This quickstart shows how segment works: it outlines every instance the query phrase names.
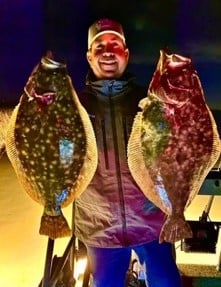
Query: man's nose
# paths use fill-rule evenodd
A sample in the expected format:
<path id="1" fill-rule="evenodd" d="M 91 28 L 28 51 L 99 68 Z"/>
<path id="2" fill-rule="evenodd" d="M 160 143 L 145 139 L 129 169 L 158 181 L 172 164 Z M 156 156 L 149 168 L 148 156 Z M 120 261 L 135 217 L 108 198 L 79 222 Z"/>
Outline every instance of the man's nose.
<path id="1" fill-rule="evenodd" d="M 107 55 L 109 55 L 113 54 L 113 47 L 110 45 L 106 45 L 103 52 Z"/>

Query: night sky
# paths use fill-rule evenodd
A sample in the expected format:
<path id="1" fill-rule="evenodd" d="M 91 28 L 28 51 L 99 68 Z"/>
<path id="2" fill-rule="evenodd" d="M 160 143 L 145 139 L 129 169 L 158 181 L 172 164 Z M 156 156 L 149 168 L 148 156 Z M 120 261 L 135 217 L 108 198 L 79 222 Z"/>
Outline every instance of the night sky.
<path id="1" fill-rule="evenodd" d="M 33 68 L 48 49 L 52 50 L 67 62 L 68 70 L 77 91 L 83 88 L 88 67 L 85 56 L 87 45 L 87 30 L 89 25 L 100 17 L 111 17 L 121 22 L 124 28 L 131 55 L 129 69 L 137 75 L 138 82 L 148 86 L 156 66 L 161 48 L 168 47 L 171 53 L 178 53 L 191 58 L 201 80 L 207 102 L 211 108 L 221 110 L 220 87 L 221 63 L 221 0 L 170 0 L 166 1 L 154 0 L 150 1 L 142 0 L 124 2 L 112 0 L 101 1 L 73 0 L 0 0 L 0 106 L 14 105 L 18 102 L 24 86 Z"/>

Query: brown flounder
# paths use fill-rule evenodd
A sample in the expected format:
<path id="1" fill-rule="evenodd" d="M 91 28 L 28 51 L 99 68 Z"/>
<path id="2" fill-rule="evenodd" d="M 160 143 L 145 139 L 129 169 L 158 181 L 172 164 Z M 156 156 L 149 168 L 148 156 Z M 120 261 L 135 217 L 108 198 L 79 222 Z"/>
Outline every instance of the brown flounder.
<path id="1" fill-rule="evenodd" d="M 70 235 L 71 231 L 61 209 L 75 200 L 86 188 L 94 174 L 97 164 L 97 151 L 95 138 L 92 126 L 88 115 L 79 101 L 66 68 L 66 64 L 55 61 L 50 54 L 42 58 L 40 62 L 33 71 L 25 87 L 19 103 L 15 108 L 11 117 L 6 137 L 6 150 L 9 158 L 14 168 L 20 183 L 27 193 L 36 201 L 44 206 L 44 212 L 41 220 L 40 233 L 48 236 L 53 239 Z"/>
<path id="2" fill-rule="evenodd" d="M 215 121 L 210 110 L 205 101 L 204 94 L 199 78 L 189 58 L 186 58 L 176 54 L 168 54 L 162 50 L 158 64 L 148 89 L 148 97 L 142 100 L 139 104 L 142 110 L 136 115 L 128 145 L 128 161 L 129 167 L 134 178 L 144 193 L 151 201 L 168 215 L 166 220 L 162 228 L 159 241 L 175 242 L 183 238 L 192 237 L 192 232 L 190 226 L 185 220 L 184 214 L 185 210 L 199 190 L 208 173 L 212 168 L 218 159 L 221 151 L 221 144 Z"/>

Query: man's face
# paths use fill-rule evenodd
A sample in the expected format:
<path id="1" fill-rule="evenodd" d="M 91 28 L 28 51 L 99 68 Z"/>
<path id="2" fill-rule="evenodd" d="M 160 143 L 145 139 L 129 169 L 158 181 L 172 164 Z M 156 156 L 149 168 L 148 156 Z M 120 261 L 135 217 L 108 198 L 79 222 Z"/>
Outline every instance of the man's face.
<path id="1" fill-rule="evenodd" d="M 129 57 L 129 51 L 125 46 L 121 38 L 113 34 L 109 33 L 100 36 L 92 43 L 91 48 L 87 53 L 87 59 L 89 64 L 95 75 L 99 79 L 115 79 L 121 77 L 125 70 L 127 66 Z"/>

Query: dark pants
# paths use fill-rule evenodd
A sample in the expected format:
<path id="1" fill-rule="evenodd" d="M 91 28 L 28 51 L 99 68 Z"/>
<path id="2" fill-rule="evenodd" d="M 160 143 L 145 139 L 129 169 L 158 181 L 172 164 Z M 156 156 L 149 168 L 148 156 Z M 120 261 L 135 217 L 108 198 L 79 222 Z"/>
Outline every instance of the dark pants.
<path id="1" fill-rule="evenodd" d="M 146 278 L 146 286 L 151 287 L 181 287 L 181 278 L 175 262 L 172 245 L 168 243 L 163 243 L 159 244 L 158 241 L 154 241 L 147 244 L 134 247 L 120 248 L 101 248 L 87 247 L 88 251 L 88 258 L 93 280 L 93 287 L 125 287 L 125 277 L 130 264 L 131 256 L 131 251 L 134 250 L 142 266 L 145 270 Z"/>

